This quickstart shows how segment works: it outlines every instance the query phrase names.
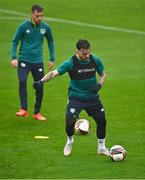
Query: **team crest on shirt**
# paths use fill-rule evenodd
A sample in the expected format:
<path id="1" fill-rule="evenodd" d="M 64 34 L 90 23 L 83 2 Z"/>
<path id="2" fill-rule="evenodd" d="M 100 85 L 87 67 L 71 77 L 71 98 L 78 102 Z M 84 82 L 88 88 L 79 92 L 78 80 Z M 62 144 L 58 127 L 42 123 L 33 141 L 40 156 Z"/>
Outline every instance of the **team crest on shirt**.
<path id="1" fill-rule="evenodd" d="M 46 30 L 45 28 L 40 28 L 40 32 L 42 35 L 45 34 Z"/>

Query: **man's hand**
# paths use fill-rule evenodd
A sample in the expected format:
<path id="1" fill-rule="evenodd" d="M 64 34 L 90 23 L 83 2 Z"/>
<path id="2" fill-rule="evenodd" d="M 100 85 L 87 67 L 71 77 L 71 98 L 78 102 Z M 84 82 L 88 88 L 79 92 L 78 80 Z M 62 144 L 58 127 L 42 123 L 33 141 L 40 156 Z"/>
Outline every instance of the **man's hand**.
<path id="1" fill-rule="evenodd" d="M 91 89 L 91 91 L 94 95 L 98 94 L 98 93 L 102 86 L 99 82 L 98 84 L 97 84 L 92 87 L 91 87 L 90 91 Z"/>
<path id="2" fill-rule="evenodd" d="M 50 61 L 48 63 L 48 72 L 51 70 L 54 65 L 54 62 Z"/>
<path id="3" fill-rule="evenodd" d="M 36 89 L 41 88 L 43 86 L 43 82 L 40 80 L 33 83 L 33 88 Z"/>
<path id="4" fill-rule="evenodd" d="M 11 63 L 12 67 L 15 67 L 15 69 L 18 65 L 18 60 L 16 59 L 12 59 Z"/>

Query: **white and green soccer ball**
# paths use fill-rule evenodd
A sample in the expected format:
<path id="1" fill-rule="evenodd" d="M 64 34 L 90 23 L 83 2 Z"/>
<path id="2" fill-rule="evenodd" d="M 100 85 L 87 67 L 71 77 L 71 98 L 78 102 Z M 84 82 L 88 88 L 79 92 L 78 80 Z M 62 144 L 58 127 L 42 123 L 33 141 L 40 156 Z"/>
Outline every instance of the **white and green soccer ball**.
<path id="1" fill-rule="evenodd" d="M 111 147 L 110 152 L 110 156 L 113 161 L 123 161 L 126 156 L 126 151 L 123 146 L 119 145 L 115 145 Z"/>
<path id="2" fill-rule="evenodd" d="M 75 126 L 74 128 L 76 133 L 79 134 L 85 134 L 89 133 L 90 125 L 88 120 L 84 119 L 80 119 L 76 121 Z"/>

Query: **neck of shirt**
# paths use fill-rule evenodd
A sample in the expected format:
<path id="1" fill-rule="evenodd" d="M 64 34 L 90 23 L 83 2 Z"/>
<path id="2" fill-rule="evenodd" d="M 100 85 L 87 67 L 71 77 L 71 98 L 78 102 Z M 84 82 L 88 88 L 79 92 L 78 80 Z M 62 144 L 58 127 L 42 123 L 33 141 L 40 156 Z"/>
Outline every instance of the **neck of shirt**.
<path id="1" fill-rule="evenodd" d="M 77 53 L 76 56 L 77 58 L 81 64 L 86 64 L 90 62 L 90 59 L 89 58 L 85 60 L 82 60 L 78 55 Z"/>

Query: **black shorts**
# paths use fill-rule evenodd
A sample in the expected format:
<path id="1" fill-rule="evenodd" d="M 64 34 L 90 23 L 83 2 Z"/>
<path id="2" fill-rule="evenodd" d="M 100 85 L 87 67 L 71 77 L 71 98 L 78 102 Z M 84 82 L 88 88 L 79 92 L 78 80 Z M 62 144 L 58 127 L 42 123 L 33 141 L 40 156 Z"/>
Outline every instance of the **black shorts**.
<path id="1" fill-rule="evenodd" d="M 82 110 L 85 110 L 90 117 L 91 115 L 94 119 L 99 118 L 104 119 L 105 117 L 105 111 L 103 106 L 98 96 L 97 98 L 91 100 L 85 101 L 81 101 L 71 97 L 70 99 L 69 97 L 69 100 L 66 111 L 66 116 L 68 117 L 73 116 L 75 118 L 79 118 L 79 115 Z"/>

